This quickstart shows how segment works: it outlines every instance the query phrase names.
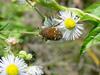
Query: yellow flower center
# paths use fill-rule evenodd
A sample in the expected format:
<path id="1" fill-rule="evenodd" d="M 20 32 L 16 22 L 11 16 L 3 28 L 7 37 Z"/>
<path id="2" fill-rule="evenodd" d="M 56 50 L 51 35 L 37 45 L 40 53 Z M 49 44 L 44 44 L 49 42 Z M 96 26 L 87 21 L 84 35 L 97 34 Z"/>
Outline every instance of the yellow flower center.
<path id="1" fill-rule="evenodd" d="M 67 18 L 66 20 L 65 18 L 64 24 L 66 28 L 71 30 L 72 29 L 76 26 L 76 22 L 71 18 Z"/>
<path id="2" fill-rule="evenodd" d="M 19 73 L 18 67 L 14 64 L 10 64 L 6 69 L 6 71 L 7 75 L 18 75 Z"/>

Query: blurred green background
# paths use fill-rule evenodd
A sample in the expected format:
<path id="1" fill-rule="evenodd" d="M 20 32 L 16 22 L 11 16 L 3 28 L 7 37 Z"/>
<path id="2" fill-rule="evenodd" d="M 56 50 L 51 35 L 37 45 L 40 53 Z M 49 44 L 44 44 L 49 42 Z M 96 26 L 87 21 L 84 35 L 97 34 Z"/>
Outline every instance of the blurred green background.
<path id="1" fill-rule="evenodd" d="M 100 50 L 100 45 L 98 45 L 91 47 L 91 52 L 88 52 L 84 54 L 81 58 L 79 56 L 80 48 L 82 44 L 84 39 L 88 33 L 91 28 L 91 24 L 89 22 L 85 22 L 84 25 L 85 31 L 84 29 L 83 34 L 80 38 L 80 39 L 73 41 L 44 41 L 40 36 L 36 36 L 32 34 L 28 34 L 28 32 L 38 32 L 38 30 L 41 26 L 43 21 L 42 20 L 38 13 L 34 10 L 23 0 L 0 0 L 0 45 L 0 56 L 2 56 L 2 52 L 4 52 L 7 45 L 6 43 L 5 45 L 5 39 L 6 39 L 10 37 L 16 37 L 19 41 L 20 39 L 20 44 L 17 44 L 13 49 L 15 52 L 19 50 L 25 50 L 25 51 L 33 53 L 33 61 L 30 62 L 36 65 L 42 65 L 44 66 L 45 74 L 48 75 L 100 75 L 100 70 L 98 62 L 100 63 L 100 53 L 99 48 Z M 59 4 L 61 4 L 65 6 L 74 7 L 81 9 L 83 9 L 83 10 L 90 5 L 96 2 L 100 2 L 99 0 L 57 0 Z M 44 7 L 37 6 L 42 14 L 45 14 L 50 16 L 51 12 L 52 11 L 48 9 L 44 9 Z M 48 15 L 47 13 L 48 11 Z"/>

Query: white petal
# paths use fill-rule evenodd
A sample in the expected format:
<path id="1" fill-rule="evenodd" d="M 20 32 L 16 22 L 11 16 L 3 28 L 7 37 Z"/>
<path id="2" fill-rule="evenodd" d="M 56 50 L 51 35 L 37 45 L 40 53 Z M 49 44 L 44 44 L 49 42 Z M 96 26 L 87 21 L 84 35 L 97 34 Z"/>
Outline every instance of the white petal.
<path id="1" fill-rule="evenodd" d="M 60 19 L 61 17 L 64 21 L 66 18 L 71 18 L 71 12 L 69 11 L 60 11 Z"/>
<path id="2" fill-rule="evenodd" d="M 81 29 L 79 30 L 84 30 L 83 24 L 77 24 L 77 28 Z"/>

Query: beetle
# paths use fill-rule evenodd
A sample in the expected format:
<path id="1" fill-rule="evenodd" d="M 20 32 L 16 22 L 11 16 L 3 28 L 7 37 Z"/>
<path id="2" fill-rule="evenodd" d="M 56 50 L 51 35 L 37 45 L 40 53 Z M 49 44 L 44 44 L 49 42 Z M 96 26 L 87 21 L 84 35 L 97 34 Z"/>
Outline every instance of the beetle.
<path id="1" fill-rule="evenodd" d="M 58 28 L 54 27 L 48 27 L 46 28 L 45 28 L 40 31 L 40 36 L 41 34 L 43 38 L 47 40 L 55 40 L 53 41 L 60 40 L 62 38 L 62 34 L 60 30 Z"/>

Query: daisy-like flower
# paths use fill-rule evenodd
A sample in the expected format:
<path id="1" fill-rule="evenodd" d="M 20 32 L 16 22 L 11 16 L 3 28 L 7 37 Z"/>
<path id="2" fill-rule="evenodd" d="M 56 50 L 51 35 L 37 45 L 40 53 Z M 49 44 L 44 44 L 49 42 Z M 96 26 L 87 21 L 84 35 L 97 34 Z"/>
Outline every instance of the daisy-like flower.
<path id="1" fill-rule="evenodd" d="M 28 64 L 25 64 L 24 60 L 14 56 L 12 53 L 11 55 L 9 55 L 6 57 L 2 57 L 2 59 L 0 61 L 0 71 L 1 69 L 0 74 L 1 75 L 27 75 L 26 71 L 27 65 Z"/>
<path id="2" fill-rule="evenodd" d="M 61 22 L 60 25 L 56 26 L 60 29 L 63 29 L 61 30 L 63 35 L 63 39 L 70 40 L 74 40 L 78 38 L 79 38 L 82 33 L 81 30 L 85 29 L 83 28 L 83 24 L 77 24 L 80 19 L 79 17 L 70 11 L 60 11 L 60 18 L 62 19 L 55 19 L 56 21 Z"/>
<path id="3" fill-rule="evenodd" d="M 28 75 L 43 75 L 44 73 L 42 69 L 44 68 L 41 66 L 30 66 L 27 71 Z"/>

